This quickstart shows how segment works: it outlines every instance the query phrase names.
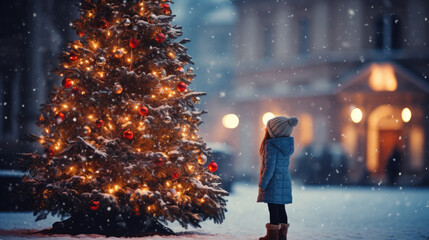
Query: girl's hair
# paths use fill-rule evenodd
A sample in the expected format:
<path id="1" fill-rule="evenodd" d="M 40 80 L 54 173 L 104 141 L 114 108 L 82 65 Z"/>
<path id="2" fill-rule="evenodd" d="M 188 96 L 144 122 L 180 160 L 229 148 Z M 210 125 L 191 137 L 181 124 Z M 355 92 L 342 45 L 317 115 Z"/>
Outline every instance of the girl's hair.
<path id="1" fill-rule="evenodd" d="M 271 139 L 271 138 L 266 128 L 265 133 L 265 135 L 262 141 L 259 151 L 261 157 L 264 158 L 265 158 L 266 148 L 266 144 L 267 140 Z"/>

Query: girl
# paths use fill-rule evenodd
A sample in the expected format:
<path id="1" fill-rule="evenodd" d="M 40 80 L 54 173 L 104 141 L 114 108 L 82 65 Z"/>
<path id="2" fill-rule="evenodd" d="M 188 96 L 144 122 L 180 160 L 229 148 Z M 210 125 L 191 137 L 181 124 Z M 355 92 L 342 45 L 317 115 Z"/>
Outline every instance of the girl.
<path id="1" fill-rule="evenodd" d="M 266 224 L 267 234 L 265 237 L 261 237 L 260 240 L 286 240 L 289 225 L 287 216 L 284 205 L 292 203 L 291 182 L 289 171 L 289 159 L 294 150 L 294 139 L 290 136 L 294 127 L 298 124 L 298 119 L 295 117 L 288 118 L 283 116 L 278 116 L 268 121 L 266 128 L 265 136 L 261 144 L 259 152 L 261 156 L 262 162 L 260 174 L 259 191 L 257 202 L 263 202 L 268 203 L 268 207 L 270 215 L 270 223 Z"/>

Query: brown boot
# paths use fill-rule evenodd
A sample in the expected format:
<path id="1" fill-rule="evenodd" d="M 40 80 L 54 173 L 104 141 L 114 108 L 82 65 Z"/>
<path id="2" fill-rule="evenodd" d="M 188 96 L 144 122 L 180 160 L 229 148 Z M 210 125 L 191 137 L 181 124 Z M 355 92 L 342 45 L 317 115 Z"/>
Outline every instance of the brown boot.
<path id="1" fill-rule="evenodd" d="M 277 239 L 282 240 L 287 240 L 287 236 L 289 225 L 290 224 L 280 224 L 279 238 Z"/>
<path id="2" fill-rule="evenodd" d="M 264 237 L 259 238 L 259 240 L 278 240 L 279 238 L 280 225 L 266 224 L 267 233 L 268 234 Z"/>

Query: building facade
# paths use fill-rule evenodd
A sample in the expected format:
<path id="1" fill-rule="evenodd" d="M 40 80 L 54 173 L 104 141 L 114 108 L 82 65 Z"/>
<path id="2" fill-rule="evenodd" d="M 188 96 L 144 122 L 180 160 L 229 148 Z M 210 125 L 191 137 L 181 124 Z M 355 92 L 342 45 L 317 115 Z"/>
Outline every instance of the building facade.
<path id="1" fill-rule="evenodd" d="M 2 1 L 0 6 L 2 29 L 0 36 L 0 119 L 0 169 L 20 169 L 17 153 L 35 151 L 35 146 L 24 140 L 25 136 L 31 133 L 38 134 L 39 130 L 35 124 L 39 114 L 40 104 L 46 102 L 49 91 L 54 84 L 59 85 L 59 78 L 53 74 L 53 70 L 58 62 L 57 60 L 67 40 L 71 40 L 76 37 L 74 32 L 70 30 L 69 21 L 77 14 L 76 1 L 68 1 L 64 2 L 52 0 L 37 1 L 26 0 Z"/>
<path id="2" fill-rule="evenodd" d="M 240 124 L 237 129 L 223 130 L 227 140 L 238 149 L 238 160 L 236 166 L 242 176 L 256 180 L 260 163 L 258 155 L 259 145 L 264 133 L 264 124 L 261 120 L 266 113 L 299 117 L 300 122 L 293 134 L 296 141 L 296 152 L 291 164 L 292 171 L 297 165 L 295 159 L 306 146 L 313 145 L 324 147 L 334 143 L 342 147 L 348 158 L 348 178 L 350 183 L 357 183 L 365 175 L 373 183 L 385 183 L 387 162 L 395 148 L 399 148 L 403 158 L 399 175 L 403 184 L 427 181 L 429 161 L 428 149 L 429 145 L 429 65 L 429 19 L 429 2 L 422 0 L 397 1 L 343 0 L 317 0 L 289 1 L 271 0 L 265 1 L 245 0 L 235 2 L 238 15 L 236 27 L 237 63 L 234 91 L 231 97 L 235 107 L 233 111 L 240 117 Z"/>

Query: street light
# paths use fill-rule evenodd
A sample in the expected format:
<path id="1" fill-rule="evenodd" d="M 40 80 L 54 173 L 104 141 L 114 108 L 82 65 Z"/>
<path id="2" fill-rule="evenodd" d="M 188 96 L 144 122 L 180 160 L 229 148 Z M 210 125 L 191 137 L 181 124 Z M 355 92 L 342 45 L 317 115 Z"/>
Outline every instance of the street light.
<path id="1" fill-rule="evenodd" d="M 227 114 L 223 117 L 222 122 L 225 128 L 231 129 L 235 129 L 239 124 L 239 119 L 237 115 L 233 114 Z"/>
<path id="2" fill-rule="evenodd" d="M 356 109 L 353 109 L 350 115 L 351 118 L 354 123 L 359 123 L 362 119 L 363 115 L 362 111 L 358 108 L 354 108 Z"/>
<path id="3" fill-rule="evenodd" d="M 401 115 L 402 117 L 403 122 L 407 122 L 405 123 L 409 122 L 412 116 L 411 110 L 408 108 L 404 108 L 402 111 Z"/>
<path id="4" fill-rule="evenodd" d="M 266 125 L 269 120 L 275 117 L 275 116 L 272 112 L 268 112 L 264 114 L 262 118 L 263 124 Z"/>

